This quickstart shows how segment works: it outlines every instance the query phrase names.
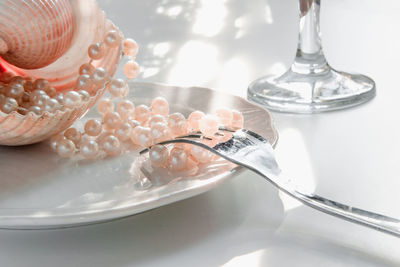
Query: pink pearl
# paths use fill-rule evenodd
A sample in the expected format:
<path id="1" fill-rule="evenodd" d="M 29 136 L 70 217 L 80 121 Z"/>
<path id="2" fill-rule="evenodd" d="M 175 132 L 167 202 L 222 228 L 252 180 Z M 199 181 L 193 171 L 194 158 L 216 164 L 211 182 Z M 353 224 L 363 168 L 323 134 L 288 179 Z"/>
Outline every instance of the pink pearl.
<path id="1" fill-rule="evenodd" d="M 47 94 L 45 95 L 40 95 L 33 104 L 42 108 L 43 110 L 44 108 L 49 100 L 50 100 L 50 98 Z"/>
<path id="2" fill-rule="evenodd" d="M 88 140 L 80 144 L 80 152 L 83 157 L 87 159 L 93 159 L 99 156 L 99 147 L 96 141 L 92 140 Z"/>
<path id="3" fill-rule="evenodd" d="M 131 125 L 132 129 L 138 127 L 136 126 L 140 126 L 140 123 L 137 121 L 133 119 L 129 118 L 128 118 L 127 122 Z"/>
<path id="4" fill-rule="evenodd" d="M 199 120 L 203 118 L 206 115 L 201 111 L 195 111 L 191 113 L 188 118 L 188 128 L 192 131 L 198 131 L 199 129 Z"/>
<path id="5" fill-rule="evenodd" d="M 135 107 L 133 103 L 129 100 L 125 99 L 123 100 L 117 104 L 116 110 L 121 117 L 121 118 L 126 119 L 127 119 L 131 116 L 135 109 Z"/>
<path id="6" fill-rule="evenodd" d="M 115 135 L 119 140 L 123 142 L 128 140 L 130 137 L 131 132 L 132 128 L 130 124 L 127 122 L 125 122 L 118 126 L 115 130 Z"/>
<path id="7" fill-rule="evenodd" d="M 80 94 L 81 98 L 82 101 L 85 102 L 89 101 L 90 99 L 90 94 L 85 90 L 78 90 L 77 92 Z"/>
<path id="8" fill-rule="evenodd" d="M 32 81 L 26 81 L 24 84 L 24 90 L 27 92 L 32 92 L 34 90 L 33 83 Z"/>
<path id="9" fill-rule="evenodd" d="M 141 123 L 143 123 L 148 120 L 148 119 L 150 116 L 150 110 L 148 106 L 144 105 L 140 105 L 136 107 L 134 111 L 135 119 Z"/>
<path id="10" fill-rule="evenodd" d="M 117 112 L 109 112 L 105 114 L 104 115 L 102 120 L 103 126 L 106 130 L 109 130 L 116 129 L 122 122 L 121 118 Z"/>
<path id="11" fill-rule="evenodd" d="M 173 134 L 179 136 L 177 135 L 182 135 L 186 133 L 187 129 L 186 124 L 186 120 L 184 116 L 180 113 L 173 113 L 168 116 L 168 125 L 172 133 Z"/>
<path id="12" fill-rule="evenodd" d="M 169 164 L 169 168 L 174 171 L 176 171 L 183 170 L 186 166 L 188 159 L 187 155 L 184 150 L 178 149 L 179 148 L 174 148 L 170 151 Z"/>
<path id="13" fill-rule="evenodd" d="M 104 55 L 105 52 L 104 45 L 103 45 L 99 43 L 95 43 L 95 44 L 90 45 L 88 49 L 88 54 L 91 59 L 96 60 L 101 59 Z"/>
<path id="14" fill-rule="evenodd" d="M 156 145 L 152 146 L 149 152 L 149 157 L 152 164 L 157 167 L 164 167 L 166 164 L 168 160 L 169 154 L 168 148 L 162 145 Z"/>
<path id="15" fill-rule="evenodd" d="M 164 123 L 157 122 L 152 125 L 150 129 L 151 129 L 151 133 L 152 139 L 156 142 L 160 142 L 165 140 L 168 139 L 169 135 L 168 129 L 168 125 Z"/>
<path id="16" fill-rule="evenodd" d="M 194 146 L 191 146 L 190 153 L 195 160 L 201 163 L 205 163 L 209 162 L 212 158 L 212 156 L 213 154 L 207 150 L 203 148 L 196 146 L 192 145 Z"/>
<path id="17" fill-rule="evenodd" d="M 152 115 L 150 118 L 148 122 L 150 128 L 153 124 L 158 123 L 162 123 L 167 124 L 167 122 L 166 118 L 161 115 L 155 114 L 157 115 Z"/>
<path id="18" fill-rule="evenodd" d="M 58 110 L 60 110 L 61 106 L 56 99 L 50 98 L 46 103 L 43 108 L 43 110 L 51 113 L 55 113 Z"/>
<path id="19" fill-rule="evenodd" d="M 40 107 L 36 106 L 30 106 L 28 110 L 31 112 L 32 112 L 37 115 L 41 115 L 43 111 Z"/>
<path id="20" fill-rule="evenodd" d="M 120 142 L 117 137 L 116 137 L 112 135 L 109 135 L 105 137 L 102 140 L 102 144 L 101 144 L 104 151 L 107 155 L 114 156 L 120 154 L 121 152 Z"/>
<path id="21" fill-rule="evenodd" d="M 76 90 L 82 90 L 91 91 L 91 88 L 93 84 L 91 78 L 89 74 L 83 74 L 79 76 L 76 83 Z"/>
<path id="22" fill-rule="evenodd" d="M 6 97 L 3 103 L 0 107 L 1 111 L 2 111 L 7 114 L 17 110 L 18 106 L 18 103 L 14 98 Z"/>
<path id="23" fill-rule="evenodd" d="M 92 73 L 94 69 L 93 65 L 92 65 L 88 63 L 85 63 L 81 65 L 79 69 L 79 74 L 82 75 L 86 74 L 90 76 Z"/>
<path id="24" fill-rule="evenodd" d="M 113 97 L 123 97 L 127 95 L 128 87 L 127 83 L 122 79 L 113 79 L 110 84 L 108 88 L 108 90 Z"/>
<path id="25" fill-rule="evenodd" d="M 81 103 L 81 98 L 80 94 L 75 91 L 68 91 L 64 96 L 64 106 L 66 106 L 68 108 L 73 108 L 79 106 Z"/>
<path id="26" fill-rule="evenodd" d="M 114 110 L 114 104 L 111 99 L 107 98 L 103 98 L 98 101 L 97 107 L 97 111 L 102 115 L 106 113 L 111 112 Z"/>
<path id="27" fill-rule="evenodd" d="M 108 74 L 104 68 L 99 67 L 95 69 L 91 75 L 92 82 L 99 86 L 103 86 L 105 82 L 106 82 L 108 78 Z"/>
<path id="28" fill-rule="evenodd" d="M 210 137 L 214 136 L 214 134 L 218 131 L 219 125 L 217 118 L 211 115 L 207 115 L 200 119 L 199 122 L 199 129 L 203 135 Z"/>
<path id="29" fill-rule="evenodd" d="M 75 145 L 71 140 L 65 139 L 61 139 L 56 146 L 57 152 L 60 157 L 69 158 L 67 157 L 72 157 L 75 153 Z"/>
<path id="30" fill-rule="evenodd" d="M 143 147 L 147 147 L 151 145 L 152 143 L 151 132 L 150 128 L 139 126 L 138 126 L 134 128 L 131 133 L 131 139 L 133 143 L 139 145 Z"/>
<path id="31" fill-rule="evenodd" d="M 226 127 L 230 127 L 231 123 L 232 125 L 233 114 L 231 110 L 227 108 L 218 108 L 215 113 L 217 117 L 219 120 L 220 124 L 221 124 Z"/>
<path id="32" fill-rule="evenodd" d="M 34 104 L 37 103 L 38 98 L 42 95 L 47 95 L 45 91 L 41 90 L 35 90 L 32 92 L 31 93 L 29 97 L 29 100 L 32 105 L 36 105 Z"/>
<path id="33" fill-rule="evenodd" d="M 72 128 L 67 129 L 64 133 L 64 135 L 67 139 L 73 141 L 75 145 L 79 144 L 82 135 L 81 134 L 76 128 L 70 127 Z"/>
<path id="34" fill-rule="evenodd" d="M 109 30 L 105 36 L 104 41 L 104 42 L 107 46 L 111 47 L 115 47 L 119 45 L 121 40 L 119 33 L 115 30 Z"/>
<path id="35" fill-rule="evenodd" d="M 169 113 L 169 106 L 168 102 L 165 98 L 161 97 L 154 98 L 151 104 L 151 109 L 154 114 L 158 114 L 163 116 L 167 116 Z"/>
<path id="36" fill-rule="evenodd" d="M 85 123 L 84 128 L 85 133 L 90 136 L 97 136 L 101 133 L 102 129 L 102 125 L 99 120 L 94 119 L 90 119 Z"/>
<path id="37" fill-rule="evenodd" d="M 49 97 L 55 97 L 57 93 L 56 89 L 53 87 L 50 86 L 45 89 L 44 90 Z"/>
<path id="38" fill-rule="evenodd" d="M 231 127 L 235 129 L 242 129 L 244 125 L 244 118 L 241 112 L 240 112 L 236 110 L 232 110 L 233 117 L 232 122 L 232 123 Z"/>
<path id="39" fill-rule="evenodd" d="M 125 75 L 128 79 L 132 79 L 137 77 L 139 73 L 140 69 L 138 64 L 135 61 L 131 60 L 127 62 L 126 62 L 123 68 L 123 71 Z"/>
<path id="40" fill-rule="evenodd" d="M 123 48 L 125 55 L 132 57 L 135 57 L 138 52 L 138 47 L 139 49 L 137 42 L 132 39 L 128 38 L 123 41 Z"/>

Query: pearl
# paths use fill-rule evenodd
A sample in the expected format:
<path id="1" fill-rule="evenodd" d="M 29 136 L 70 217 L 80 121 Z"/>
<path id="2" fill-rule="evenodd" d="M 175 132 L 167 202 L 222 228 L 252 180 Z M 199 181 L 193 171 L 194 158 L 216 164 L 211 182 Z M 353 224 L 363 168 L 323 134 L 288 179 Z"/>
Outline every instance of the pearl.
<path id="1" fill-rule="evenodd" d="M 125 99 L 123 100 L 117 104 L 116 110 L 121 117 L 121 118 L 126 119 L 130 117 L 134 111 L 135 109 L 134 104 L 129 100 Z"/>
<path id="2" fill-rule="evenodd" d="M 190 151 L 191 156 L 197 161 L 201 163 L 206 163 L 210 161 L 211 161 L 213 154 L 209 151 L 203 148 L 196 146 L 192 145 L 194 146 L 191 146 Z"/>
<path id="3" fill-rule="evenodd" d="M 97 107 L 97 111 L 102 115 L 106 113 L 111 112 L 114 110 L 114 104 L 111 99 L 107 98 L 103 98 L 98 101 Z"/>
<path id="4" fill-rule="evenodd" d="M 218 131 L 219 126 L 217 118 L 211 115 L 206 115 L 206 116 L 199 120 L 199 129 L 203 135 L 211 137 Z"/>
<path id="5" fill-rule="evenodd" d="M 157 122 L 152 125 L 150 129 L 151 129 L 151 133 L 152 139 L 156 142 L 160 142 L 165 140 L 168 139 L 169 135 L 168 129 L 169 131 L 168 125 L 164 123 Z"/>
<path id="6" fill-rule="evenodd" d="M 95 119 L 90 119 L 85 123 L 84 128 L 85 133 L 89 136 L 98 136 L 101 132 L 102 130 L 102 126 L 101 122 Z"/>
<path id="7" fill-rule="evenodd" d="M 113 97 L 123 97 L 127 95 L 128 89 L 127 90 L 128 86 L 127 83 L 122 79 L 113 79 L 110 84 L 108 88 L 108 89 L 110 93 Z"/>
<path id="8" fill-rule="evenodd" d="M 108 74 L 105 70 L 104 68 L 99 67 L 94 70 L 91 77 L 94 83 L 98 85 L 104 85 L 104 84 L 108 78 Z"/>
<path id="9" fill-rule="evenodd" d="M 233 114 L 231 110 L 227 108 L 218 108 L 215 112 L 216 115 L 220 123 L 221 124 L 226 127 L 228 127 L 232 124 Z"/>
<path id="10" fill-rule="evenodd" d="M 66 106 L 68 108 L 73 108 L 79 106 L 81 103 L 81 98 L 80 94 L 75 91 L 68 91 L 64 96 L 64 106 Z"/>
<path id="11" fill-rule="evenodd" d="M 161 115 L 155 114 L 157 115 L 152 115 L 150 118 L 148 123 L 151 128 L 155 123 L 159 123 L 168 124 L 167 120 L 166 119 L 166 118 Z"/>
<path id="12" fill-rule="evenodd" d="M 17 110 L 18 106 L 18 103 L 14 98 L 6 97 L 2 104 L 0 108 L 2 112 L 7 113 L 7 114 Z"/>
<path id="13" fill-rule="evenodd" d="M 91 75 L 91 73 L 92 73 L 94 69 L 93 65 L 92 65 L 88 63 L 85 63 L 81 65 L 79 69 L 79 74 L 81 75 L 88 74 L 86 75 Z"/>
<path id="14" fill-rule="evenodd" d="M 72 127 L 68 129 L 64 132 L 64 135 L 67 139 L 73 141 L 75 145 L 79 144 L 80 140 L 81 140 L 82 134 L 75 128 Z"/>
<path id="15" fill-rule="evenodd" d="M 6 96 L 2 94 L 0 94 L 0 104 L 1 106 L 4 102 L 6 98 Z"/>
<path id="16" fill-rule="evenodd" d="M 169 157 L 169 153 L 168 148 L 162 145 L 155 145 L 153 146 L 152 146 L 149 152 L 149 158 L 152 164 L 157 167 L 163 167 L 165 166 L 167 162 Z"/>
<path id="17" fill-rule="evenodd" d="M 44 90 L 49 97 L 55 97 L 57 93 L 56 89 L 53 87 L 50 86 L 45 89 Z"/>
<path id="18" fill-rule="evenodd" d="M 64 139 L 66 139 L 63 135 L 59 134 L 57 134 L 50 138 L 50 146 L 53 151 L 57 151 L 57 146 L 60 141 Z"/>
<path id="19" fill-rule="evenodd" d="M 49 86 L 50 88 L 50 84 L 47 80 L 39 78 L 40 79 L 35 80 L 33 84 L 34 91 L 35 90 L 44 90 L 48 88 Z"/>
<path id="20" fill-rule="evenodd" d="M 185 134 L 187 129 L 186 124 L 186 120 L 184 116 L 180 113 L 173 113 L 168 116 L 168 125 L 174 135 L 181 135 Z"/>
<path id="21" fill-rule="evenodd" d="M 140 126 L 136 126 L 132 131 L 130 136 L 133 143 L 139 145 L 143 147 L 147 147 L 151 145 L 152 141 L 151 136 L 151 132 L 150 128 Z"/>
<path id="22" fill-rule="evenodd" d="M 83 74 L 79 76 L 76 83 L 76 90 L 83 90 L 90 91 L 91 88 L 93 83 L 92 84 L 91 76 L 90 78 L 89 74 Z"/>
<path id="23" fill-rule="evenodd" d="M 107 32 L 104 39 L 104 43 L 108 46 L 111 47 L 115 47 L 119 45 L 121 40 L 119 33 L 115 30 L 111 30 Z"/>
<path id="24" fill-rule="evenodd" d="M 150 117 L 150 110 L 148 106 L 144 105 L 140 105 L 136 107 L 134 111 L 135 119 L 140 122 L 143 123 Z"/>
<path id="25" fill-rule="evenodd" d="M 107 155 L 114 156 L 120 154 L 121 152 L 120 142 L 117 137 L 116 137 L 112 135 L 108 135 L 102 139 L 102 143 L 101 145 L 104 151 Z"/>
<path id="26" fill-rule="evenodd" d="M 21 83 L 19 84 L 24 85 L 26 81 L 22 76 L 15 76 L 10 80 L 10 84 L 13 83 Z"/>
<path id="27" fill-rule="evenodd" d="M 116 129 L 122 122 L 121 118 L 117 112 L 109 112 L 105 114 L 104 115 L 102 121 L 103 125 L 106 130 L 109 130 Z"/>
<path id="28" fill-rule="evenodd" d="M 206 115 L 201 111 L 195 111 L 191 113 L 188 118 L 188 128 L 192 131 L 198 131 L 199 129 L 199 120 L 203 118 Z"/>
<path id="29" fill-rule="evenodd" d="M 92 159 L 96 158 L 99 154 L 99 147 L 96 141 L 92 140 L 88 140 L 80 144 L 80 152 L 83 157 L 87 159 Z"/>
<path id="30" fill-rule="evenodd" d="M 42 108 L 44 108 L 49 100 L 50 100 L 50 97 L 46 94 L 43 95 L 39 95 L 35 102 L 32 104 L 38 106 Z"/>
<path id="31" fill-rule="evenodd" d="M 52 98 L 51 98 L 47 100 L 45 104 L 43 110 L 45 111 L 49 111 L 47 112 L 53 113 L 60 109 L 61 106 L 60 105 L 56 99 Z"/>
<path id="32" fill-rule="evenodd" d="M 136 126 L 140 126 L 140 123 L 137 121 L 133 119 L 129 118 L 128 121 L 129 124 L 131 125 L 132 129 L 138 127 Z"/>
<path id="33" fill-rule="evenodd" d="M 123 41 L 123 50 L 125 54 L 126 55 L 131 57 L 135 57 L 138 52 L 139 46 L 138 48 L 138 44 L 132 39 L 128 38 Z"/>
<path id="34" fill-rule="evenodd" d="M 123 71 L 125 75 L 128 79 L 132 79 L 137 77 L 139 73 L 140 69 L 138 64 L 135 61 L 131 60 L 127 62 L 126 62 L 123 67 Z"/>
<path id="35" fill-rule="evenodd" d="M 244 124 L 244 118 L 241 112 L 240 112 L 236 110 L 232 110 L 233 117 L 232 122 L 232 123 L 231 127 L 235 129 L 239 129 L 243 128 Z"/>
<path id="36" fill-rule="evenodd" d="M 32 92 L 34 89 L 33 82 L 31 81 L 26 81 L 23 86 L 24 86 L 24 90 L 27 92 Z"/>
<path id="37" fill-rule="evenodd" d="M 35 104 L 38 100 L 41 95 L 47 95 L 45 91 L 41 90 L 35 90 L 30 94 L 29 99 L 30 103 L 34 105 L 35 105 Z"/>
<path id="38" fill-rule="evenodd" d="M 90 58 L 94 60 L 98 60 L 102 58 L 104 56 L 105 50 L 104 45 L 99 43 L 95 43 L 95 44 L 90 45 L 88 49 L 88 54 Z"/>
<path id="39" fill-rule="evenodd" d="M 163 116 L 167 116 L 169 113 L 169 106 L 168 102 L 165 98 L 161 97 L 154 98 L 151 104 L 151 109 L 154 114 L 158 114 Z"/>
<path id="40" fill-rule="evenodd" d="M 128 140 L 130 137 L 131 132 L 132 128 L 130 124 L 127 122 L 125 122 L 118 126 L 115 130 L 115 135 L 119 140 L 123 142 Z"/>
<path id="41" fill-rule="evenodd" d="M 32 112 L 37 115 L 41 115 L 42 113 L 42 109 L 40 107 L 36 106 L 30 106 L 28 110 L 31 112 Z"/>
<path id="42" fill-rule="evenodd" d="M 186 166 L 188 159 L 187 155 L 184 150 L 177 148 L 173 148 L 170 153 L 169 162 L 169 168 L 174 171 L 178 171 L 184 169 Z"/>
<path id="43" fill-rule="evenodd" d="M 63 105 L 64 97 L 63 93 L 59 93 L 53 98 L 57 100 L 59 104 Z"/>
<path id="44" fill-rule="evenodd" d="M 10 83 L 8 87 L 6 89 L 6 96 L 16 99 L 17 99 L 21 98 L 24 93 L 24 88 L 22 84 L 21 83 L 13 82 L 14 83 Z"/>
<path id="45" fill-rule="evenodd" d="M 56 150 L 59 156 L 67 158 L 73 156 L 75 152 L 75 145 L 71 140 L 65 139 L 63 139 L 58 142 L 57 141 Z"/>
<path id="46" fill-rule="evenodd" d="M 80 91 L 76 91 L 80 94 L 81 98 L 81 100 L 84 102 L 86 102 L 90 100 L 90 94 L 85 90 L 78 90 Z"/>

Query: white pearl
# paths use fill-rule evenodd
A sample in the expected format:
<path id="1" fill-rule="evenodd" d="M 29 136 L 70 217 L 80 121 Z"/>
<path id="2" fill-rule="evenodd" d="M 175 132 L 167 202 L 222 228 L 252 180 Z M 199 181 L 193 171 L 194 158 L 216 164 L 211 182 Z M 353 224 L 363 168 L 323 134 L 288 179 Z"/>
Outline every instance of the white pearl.
<path id="1" fill-rule="evenodd" d="M 45 95 L 40 95 L 33 104 L 42 108 L 44 108 L 49 100 L 50 100 L 50 98 L 47 94 Z"/>
<path id="2" fill-rule="evenodd" d="M 80 152 L 83 157 L 87 159 L 93 159 L 97 157 L 99 153 L 99 147 L 96 141 L 92 140 L 90 140 L 83 142 L 80 146 Z"/>
<path id="3" fill-rule="evenodd" d="M 7 114 L 12 112 L 13 111 L 17 110 L 18 106 L 18 103 L 14 98 L 6 97 L 2 105 L 1 106 L 1 111 L 2 111 Z"/>
<path id="4" fill-rule="evenodd" d="M 126 95 L 127 91 L 127 86 L 128 86 L 124 80 L 122 79 L 113 79 L 110 84 L 108 89 L 110 93 L 113 97 L 122 97 Z"/>
<path id="5" fill-rule="evenodd" d="M 108 78 L 108 74 L 105 70 L 104 68 L 99 67 L 94 70 L 91 77 L 93 81 L 96 85 L 101 85 L 101 86 L 105 83 Z"/>
<path id="6" fill-rule="evenodd" d="M 89 101 L 90 97 L 90 94 L 85 90 L 78 90 L 80 91 L 76 91 L 80 94 L 81 98 L 81 99 L 84 103 L 85 102 Z"/>
<path id="7" fill-rule="evenodd" d="M 99 43 L 95 43 L 95 44 L 90 45 L 88 49 L 88 54 L 91 59 L 96 60 L 101 59 L 103 56 L 105 51 L 104 50 L 104 45 Z"/>
<path id="8" fill-rule="evenodd" d="M 58 155 L 62 157 L 71 157 L 74 155 L 75 151 L 75 144 L 70 140 L 67 139 L 63 139 L 59 141 L 56 147 Z"/>
<path id="9" fill-rule="evenodd" d="M 64 96 L 64 101 L 63 101 L 65 106 L 69 108 L 73 108 L 79 106 L 81 103 L 81 98 L 80 94 L 75 91 L 68 91 Z"/>
<path id="10" fill-rule="evenodd" d="M 20 83 L 12 82 L 8 87 L 6 91 L 6 96 L 16 99 L 21 98 L 24 92 L 24 88 L 22 84 Z"/>
<path id="11" fill-rule="evenodd" d="M 56 99 L 55 99 L 52 98 L 48 99 L 43 109 L 45 111 L 49 111 L 47 112 L 53 113 L 60 109 L 60 105 Z"/>
<path id="12" fill-rule="evenodd" d="M 31 112 L 32 112 L 37 115 L 41 115 L 42 113 L 42 109 L 40 107 L 36 106 L 30 106 L 28 110 Z"/>
<path id="13" fill-rule="evenodd" d="M 42 95 L 47 95 L 45 91 L 43 90 L 34 90 L 34 91 L 30 93 L 29 100 L 31 103 L 31 104 L 35 105 L 35 102 L 36 104 L 38 98 Z"/>

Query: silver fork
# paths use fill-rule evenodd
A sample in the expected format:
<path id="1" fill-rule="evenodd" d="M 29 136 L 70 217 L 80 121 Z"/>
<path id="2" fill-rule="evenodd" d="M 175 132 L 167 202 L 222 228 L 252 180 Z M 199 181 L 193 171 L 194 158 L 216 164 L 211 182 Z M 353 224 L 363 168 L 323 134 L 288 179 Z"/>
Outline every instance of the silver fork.
<path id="1" fill-rule="evenodd" d="M 300 189 L 292 180 L 283 176 L 279 167 L 275 159 L 273 148 L 266 139 L 251 131 L 244 129 L 233 131 L 221 128 L 220 131 L 228 131 L 232 133 L 232 138 L 225 142 L 220 143 L 213 147 L 208 146 L 201 142 L 202 134 L 196 133 L 161 142 L 162 145 L 174 143 L 186 143 L 199 146 L 212 152 L 236 164 L 251 170 L 263 177 L 281 190 L 308 206 L 323 212 L 346 220 L 355 223 L 366 226 L 385 233 L 400 237 L 400 220 L 383 215 L 364 210 L 346 205 Z M 150 147 L 140 152 L 142 154 L 148 152 Z"/>

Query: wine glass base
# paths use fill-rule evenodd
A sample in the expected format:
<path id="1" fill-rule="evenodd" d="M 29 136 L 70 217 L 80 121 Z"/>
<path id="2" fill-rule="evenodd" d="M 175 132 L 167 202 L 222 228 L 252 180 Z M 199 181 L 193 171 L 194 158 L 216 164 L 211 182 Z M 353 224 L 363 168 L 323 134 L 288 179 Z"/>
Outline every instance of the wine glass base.
<path id="1" fill-rule="evenodd" d="M 321 73 L 303 74 L 294 72 L 290 69 L 281 76 L 271 76 L 263 77 L 251 83 L 248 89 L 248 99 L 253 102 L 260 104 L 268 109 L 281 112 L 294 113 L 317 113 L 342 109 L 352 107 L 366 102 L 370 100 L 376 95 L 375 82 L 367 76 L 336 71 L 336 70 L 329 68 Z"/>

